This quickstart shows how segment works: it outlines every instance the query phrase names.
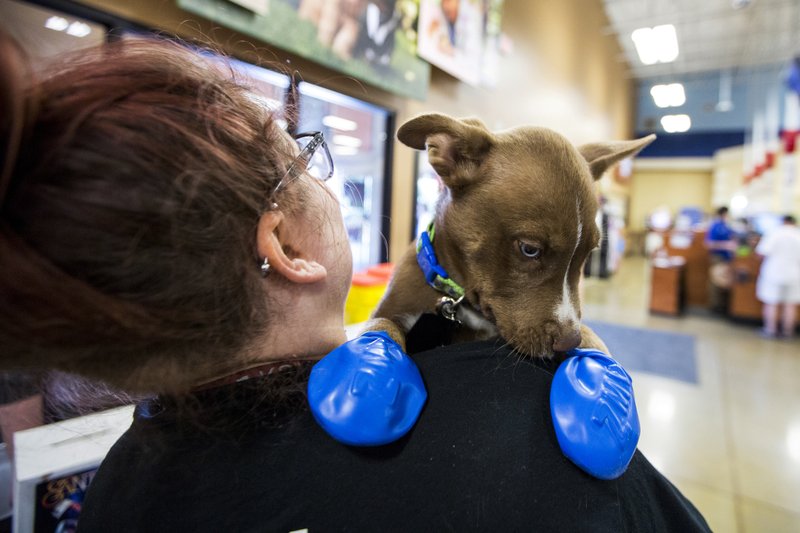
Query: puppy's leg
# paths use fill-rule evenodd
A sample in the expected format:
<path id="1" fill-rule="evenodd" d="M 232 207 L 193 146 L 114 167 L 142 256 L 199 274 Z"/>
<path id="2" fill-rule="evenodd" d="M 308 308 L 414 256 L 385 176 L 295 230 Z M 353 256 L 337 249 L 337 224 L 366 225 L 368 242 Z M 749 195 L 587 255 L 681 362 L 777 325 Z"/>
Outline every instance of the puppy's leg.
<path id="1" fill-rule="evenodd" d="M 373 318 L 366 322 L 364 328 L 364 332 L 373 331 L 384 331 L 402 348 L 405 353 L 406 349 L 406 334 L 408 330 L 404 327 L 386 318 L 379 318 Z"/>
<path id="2" fill-rule="evenodd" d="M 611 355 L 609 350 L 605 344 L 596 333 L 595 333 L 587 326 L 581 323 L 581 342 L 578 348 L 591 348 L 599 350 L 606 354 Z"/>
<path id="3" fill-rule="evenodd" d="M 406 335 L 423 313 L 435 311 L 437 302 L 440 295 L 426 283 L 416 259 L 416 245 L 412 244 L 395 268 L 395 272 L 383 298 L 372 315 L 372 319 L 366 323 L 365 331 L 386 331 L 405 351 L 406 345 Z"/>

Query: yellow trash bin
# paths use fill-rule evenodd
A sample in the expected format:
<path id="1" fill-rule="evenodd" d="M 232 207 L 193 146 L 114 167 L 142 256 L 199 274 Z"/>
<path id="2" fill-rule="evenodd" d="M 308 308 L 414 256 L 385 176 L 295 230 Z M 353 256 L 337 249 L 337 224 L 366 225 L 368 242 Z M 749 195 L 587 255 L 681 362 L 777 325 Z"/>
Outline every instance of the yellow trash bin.
<path id="1" fill-rule="evenodd" d="M 387 284 L 390 279 L 393 272 L 394 267 L 393 263 L 382 263 L 369 267 L 366 272 L 371 275 L 373 275 L 384 279 Z"/>
<path id="2" fill-rule="evenodd" d="M 387 278 L 374 275 L 365 272 L 361 272 L 353 275 L 351 287 L 345 305 L 345 324 L 352 324 L 366 321 L 381 299 L 387 287 Z"/>

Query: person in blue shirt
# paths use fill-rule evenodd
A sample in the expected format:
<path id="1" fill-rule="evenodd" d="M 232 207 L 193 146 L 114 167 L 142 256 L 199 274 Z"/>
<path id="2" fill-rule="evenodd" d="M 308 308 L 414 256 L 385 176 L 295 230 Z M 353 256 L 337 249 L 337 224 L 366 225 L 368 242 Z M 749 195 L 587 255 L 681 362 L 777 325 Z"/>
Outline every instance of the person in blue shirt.
<path id="1" fill-rule="evenodd" d="M 720 207 L 717 211 L 717 217 L 710 226 L 706 236 L 705 243 L 710 252 L 711 265 L 709 270 L 710 288 L 710 306 L 713 311 L 723 314 L 727 314 L 729 292 L 733 279 L 731 264 L 736 246 L 736 234 L 728 222 L 728 207 Z"/>

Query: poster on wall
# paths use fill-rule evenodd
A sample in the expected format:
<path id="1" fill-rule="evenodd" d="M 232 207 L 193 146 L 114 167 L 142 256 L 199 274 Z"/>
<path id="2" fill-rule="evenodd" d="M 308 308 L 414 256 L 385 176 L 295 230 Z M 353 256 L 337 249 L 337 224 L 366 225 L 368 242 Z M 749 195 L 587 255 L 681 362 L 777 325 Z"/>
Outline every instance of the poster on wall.
<path id="1" fill-rule="evenodd" d="M 483 0 L 483 21 L 482 40 L 483 46 L 481 64 L 481 85 L 488 87 L 495 87 L 497 83 L 497 79 L 501 44 L 501 31 L 502 9 L 504 0 Z"/>
<path id="2" fill-rule="evenodd" d="M 391 92 L 420 100 L 425 98 L 429 81 L 430 65 L 416 55 L 417 33 L 414 25 L 418 12 L 417 0 L 193 0 L 176 0 L 180 8 L 224 25 L 243 34 L 252 36 L 286 50 Z"/>
<path id="3" fill-rule="evenodd" d="M 495 82 L 498 58 L 498 44 L 500 36 L 500 23 L 503 0 L 420 0 L 418 31 L 418 54 L 429 62 L 461 80 L 472 85 L 494 86 Z"/>

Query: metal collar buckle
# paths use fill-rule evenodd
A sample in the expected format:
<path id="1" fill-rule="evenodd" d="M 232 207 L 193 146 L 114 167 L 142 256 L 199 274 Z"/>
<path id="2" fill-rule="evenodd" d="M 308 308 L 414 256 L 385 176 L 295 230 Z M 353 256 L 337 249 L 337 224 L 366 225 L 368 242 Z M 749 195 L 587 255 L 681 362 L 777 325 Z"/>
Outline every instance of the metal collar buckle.
<path id="1" fill-rule="evenodd" d="M 457 309 L 464 297 L 463 296 L 457 299 L 457 300 L 447 296 L 440 298 L 436 306 L 436 309 L 439 314 L 446 319 L 455 322 L 461 326 L 461 322 L 457 317 Z"/>

